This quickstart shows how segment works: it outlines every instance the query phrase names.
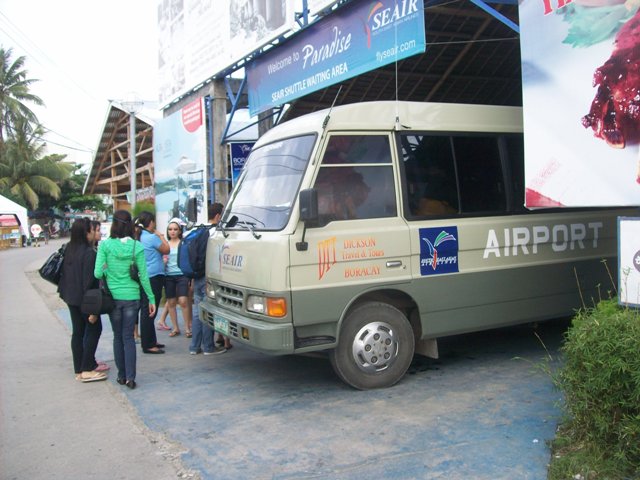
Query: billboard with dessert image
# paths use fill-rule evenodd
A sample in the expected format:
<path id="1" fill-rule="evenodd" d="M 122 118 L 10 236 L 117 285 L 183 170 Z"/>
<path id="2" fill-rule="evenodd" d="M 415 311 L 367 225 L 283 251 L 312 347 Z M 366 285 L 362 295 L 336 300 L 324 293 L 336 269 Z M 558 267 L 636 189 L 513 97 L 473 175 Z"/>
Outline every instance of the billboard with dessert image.
<path id="1" fill-rule="evenodd" d="M 521 40 L 525 142 L 526 207 L 554 207 L 640 205 L 640 23 L 639 0 L 522 0 L 519 5 Z"/>

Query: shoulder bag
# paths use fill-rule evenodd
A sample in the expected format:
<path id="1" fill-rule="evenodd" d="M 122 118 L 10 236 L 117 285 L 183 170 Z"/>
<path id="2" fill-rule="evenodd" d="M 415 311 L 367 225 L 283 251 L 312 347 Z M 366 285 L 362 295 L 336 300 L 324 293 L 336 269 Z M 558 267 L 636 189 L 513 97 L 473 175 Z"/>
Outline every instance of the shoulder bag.
<path id="1" fill-rule="evenodd" d="M 140 275 L 138 267 L 136 263 L 135 262 L 135 251 L 136 241 L 134 238 L 134 243 L 131 263 L 129 269 L 130 278 L 140 284 Z"/>
<path id="2" fill-rule="evenodd" d="M 42 278 L 58 286 L 61 277 L 65 251 L 67 244 L 63 244 L 57 251 L 51 254 L 39 270 L 39 273 Z"/>
<path id="3" fill-rule="evenodd" d="M 99 288 L 91 289 L 87 290 L 84 294 L 80 308 L 83 313 L 90 315 L 98 315 L 111 313 L 115 307 L 114 300 L 107 284 L 106 279 L 100 281 L 100 284 Z"/>

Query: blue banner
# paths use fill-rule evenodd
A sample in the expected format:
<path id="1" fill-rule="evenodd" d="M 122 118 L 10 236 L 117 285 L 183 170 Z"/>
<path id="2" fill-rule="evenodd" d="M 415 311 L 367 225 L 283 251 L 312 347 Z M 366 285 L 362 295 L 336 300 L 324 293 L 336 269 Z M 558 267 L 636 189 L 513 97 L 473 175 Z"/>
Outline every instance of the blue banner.
<path id="1" fill-rule="evenodd" d="M 230 145 L 231 162 L 232 172 L 232 184 L 234 187 L 238 179 L 253 146 L 255 142 L 232 142 Z"/>
<path id="2" fill-rule="evenodd" d="M 254 115 L 273 107 L 287 103 L 295 99 L 377 68 L 425 51 L 426 47 L 423 2 L 416 0 L 357 0 L 331 14 L 258 59 L 247 67 L 250 114 Z"/>

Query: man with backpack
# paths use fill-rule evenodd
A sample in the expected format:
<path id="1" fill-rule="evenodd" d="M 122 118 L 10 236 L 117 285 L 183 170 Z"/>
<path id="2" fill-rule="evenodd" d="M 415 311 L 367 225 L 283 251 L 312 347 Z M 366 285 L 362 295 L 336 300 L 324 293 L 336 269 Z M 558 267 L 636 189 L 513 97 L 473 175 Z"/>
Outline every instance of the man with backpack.
<path id="1" fill-rule="evenodd" d="M 190 354 L 195 355 L 202 352 L 206 355 L 211 355 L 225 353 L 231 346 L 229 340 L 225 338 L 222 346 L 214 346 L 214 332 L 209 325 L 201 322 L 199 314 L 199 304 L 204 300 L 206 293 L 206 279 L 204 268 L 206 257 L 206 244 L 208 240 L 210 229 L 220 221 L 223 205 L 218 202 L 208 206 L 208 226 L 200 226 L 189 233 L 183 242 L 187 250 L 189 267 L 181 268 L 186 275 L 193 277 L 194 293 L 194 305 L 192 323 L 192 337 L 189 349 Z M 195 235 L 190 240 L 191 235 Z M 181 256 L 179 252 L 179 262 Z"/>

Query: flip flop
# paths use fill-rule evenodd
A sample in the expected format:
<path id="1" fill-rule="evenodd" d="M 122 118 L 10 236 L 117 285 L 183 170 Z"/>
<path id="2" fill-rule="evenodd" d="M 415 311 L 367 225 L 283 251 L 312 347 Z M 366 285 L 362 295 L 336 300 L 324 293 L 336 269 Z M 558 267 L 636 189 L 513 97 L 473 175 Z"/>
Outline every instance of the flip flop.
<path id="1" fill-rule="evenodd" d="M 159 330 L 164 330 L 168 331 L 172 328 L 166 325 L 157 325 L 156 329 Z"/>
<path id="2" fill-rule="evenodd" d="M 181 332 L 179 331 L 172 331 L 169 335 L 169 337 L 174 337 L 180 335 Z"/>
<path id="3" fill-rule="evenodd" d="M 186 333 L 186 337 L 188 338 L 192 338 L 192 332 L 188 331 Z"/>

